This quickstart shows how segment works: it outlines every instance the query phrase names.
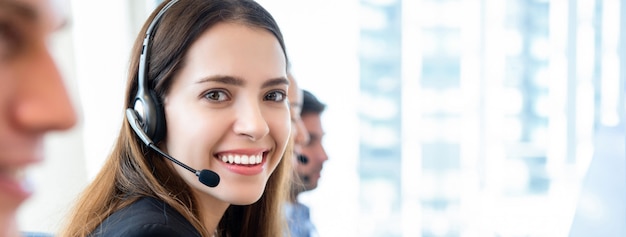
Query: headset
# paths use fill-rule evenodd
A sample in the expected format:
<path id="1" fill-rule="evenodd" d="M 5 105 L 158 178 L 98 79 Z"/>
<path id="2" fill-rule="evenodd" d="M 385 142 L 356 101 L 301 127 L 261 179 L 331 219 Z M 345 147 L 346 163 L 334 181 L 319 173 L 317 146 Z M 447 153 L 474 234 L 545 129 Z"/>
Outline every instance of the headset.
<path id="1" fill-rule="evenodd" d="M 126 118 L 136 135 L 150 148 L 171 161 L 193 173 L 199 177 L 199 181 L 209 187 L 214 187 L 218 185 L 220 181 L 220 176 L 216 173 L 206 169 L 200 170 L 196 170 L 179 161 L 161 150 L 155 145 L 165 137 L 166 126 L 163 105 L 153 89 L 151 87 L 147 78 L 148 72 L 148 64 L 150 48 L 150 42 L 152 38 L 154 29 L 159 22 L 162 16 L 171 6 L 175 4 L 179 0 L 172 0 L 163 7 L 154 18 L 148 27 L 142 45 L 138 71 L 138 81 L 137 92 L 134 98 L 133 107 L 126 109 Z"/>
<path id="2" fill-rule="evenodd" d="M 165 135 L 165 119 L 163 106 L 155 91 L 151 87 L 148 78 L 149 65 L 148 64 L 150 49 L 150 45 L 153 35 L 154 30 L 161 19 L 162 15 L 173 5 L 179 0 L 173 0 L 166 4 L 159 12 L 152 21 L 146 31 L 141 50 L 138 73 L 138 83 L 137 92 L 134 98 L 133 110 L 137 113 L 142 129 L 154 143 L 157 143 L 163 139 Z"/>

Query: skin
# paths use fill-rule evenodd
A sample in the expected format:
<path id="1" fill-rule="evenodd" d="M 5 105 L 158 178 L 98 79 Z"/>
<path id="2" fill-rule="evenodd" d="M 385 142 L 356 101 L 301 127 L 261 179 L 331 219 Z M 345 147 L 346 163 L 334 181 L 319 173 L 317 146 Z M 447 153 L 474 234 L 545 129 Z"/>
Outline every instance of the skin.
<path id="1" fill-rule="evenodd" d="M 291 136 L 294 140 L 294 154 L 293 159 L 294 164 L 297 163 L 296 158 L 296 154 L 301 154 L 301 147 L 307 143 L 308 143 L 309 135 L 300 116 L 301 110 L 302 110 L 303 96 L 302 90 L 299 88 L 295 79 L 290 73 L 288 76 L 290 83 L 288 91 L 288 96 L 290 109 L 290 113 L 292 128 L 292 132 Z"/>
<path id="2" fill-rule="evenodd" d="M 307 177 L 304 183 L 306 190 L 313 190 L 318 186 L 318 182 L 321 176 L 321 171 L 323 168 L 323 163 L 329 159 L 322 144 L 322 139 L 325 133 L 322 127 L 320 114 L 306 114 L 301 117 L 305 127 L 307 129 L 310 140 L 301 148 L 301 154 L 307 156 L 309 162 L 305 165 L 300 164 L 295 168 L 300 177 Z"/>
<path id="3" fill-rule="evenodd" d="M 26 187 L 23 175 L 25 169 L 43 160 L 43 138 L 46 133 L 53 130 L 64 130 L 72 127 L 76 122 L 76 116 L 69 99 L 60 74 L 50 53 L 47 42 L 53 32 L 60 28 L 64 21 L 55 10 L 50 2 L 41 0 L 0 0 L 0 24 L 8 26 L 0 29 L 0 165 L 0 236 L 18 236 L 16 220 L 17 209 L 33 192 Z"/>
<path id="4" fill-rule="evenodd" d="M 214 230 L 228 206 L 232 204 L 245 205 L 255 203 L 262 194 L 267 181 L 283 156 L 291 131 L 289 107 L 287 97 L 289 83 L 286 73 L 286 59 L 277 39 L 267 31 L 235 23 L 219 23 L 205 32 L 189 49 L 185 59 L 185 65 L 175 78 L 164 102 L 165 113 L 168 131 L 162 148 L 193 168 L 214 170 L 221 178 L 220 186 L 210 188 L 200 183 L 194 174 L 178 166 L 173 166 L 181 177 L 191 186 L 194 197 L 198 200 L 200 213 L 207 229 Z M 222 155 L 262 155 L 262 163 L 257 165 L 235 165 L 222 161 Z"/>

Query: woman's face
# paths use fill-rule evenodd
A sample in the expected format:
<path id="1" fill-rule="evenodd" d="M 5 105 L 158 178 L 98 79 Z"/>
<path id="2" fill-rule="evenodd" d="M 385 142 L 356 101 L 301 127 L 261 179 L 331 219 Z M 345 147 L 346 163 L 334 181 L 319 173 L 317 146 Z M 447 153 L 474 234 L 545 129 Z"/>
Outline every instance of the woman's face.
<path id="1" fill-rule="evenodd" d="M 48 49 L 47 41 L 51 34 L 62 26 L 62 19 L 59 12 L 55 11 L 50 2 L 41 0 L 0 1 L 0 38 L 0 236 L 5 236 L 11 227 L 5 225 L 15 214 L 18 206 L 33 192 L 24 185 L 23 170 L 35 163 L 40 162 L 43 158 L 43 137 L 46 132 L 53 130 L 63 130 L 72 127 L 76 122 L 76 117 L 59 72 Z"/>
<path id="2" fill-rule="evenodd" d="M 165 114 L 167 123 L 167 135 L 164 148 L 174 157 L 196 169 L 209 169 L 219 174 L 221 181 L 217 187 L 210 188 L 200 183 L 195 175 L 181 167 L 175 166 L 176 170 L 194 190 L 194 194 L 201 200 L 216 199 L 222 202 L 239 205 L 244 205 L 256 202 L 262 194 L 268 179 L 279 163 L 285 151 L 291 128 L 287 94 L 289 84 L 286 74 L 286 60 L 278 41 L 270 32 L 236 23 L 219 23 L 203 33 L 187 52 L 184 65 L 176 76 L 164 101 Z"/>

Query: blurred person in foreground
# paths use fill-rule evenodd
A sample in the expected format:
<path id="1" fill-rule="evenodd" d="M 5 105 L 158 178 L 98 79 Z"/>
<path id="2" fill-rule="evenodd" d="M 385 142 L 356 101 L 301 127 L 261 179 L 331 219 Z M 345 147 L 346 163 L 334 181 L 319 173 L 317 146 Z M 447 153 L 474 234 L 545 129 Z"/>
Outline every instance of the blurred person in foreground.
<path id="1" fill-rule="evenodd" d="M 290 193 L 290 201 L 286 207 L 287 217 L 290 231 L 292 237 L 298 237 L 317 236 L 316 228 L 310 219 L 310 212 L 308 207 L 298 201 L 298 195 L 303 192 L 312 190 L 317 188 L 324 162 L 329 159 L 322 144 L 322 140 L 324 133 L 321 122 L 321 115 L 325 108 L 325 104 L 321 103 L 313 94 L 306 90 L 301 90 L 302 98 L 296 102 L 301 101 L 300 115 L 293 124 L 298 133 L 294 139 L 294 149 L 297 154 L 293 155 L 296 160 L 294 167 L 295 171 Z M 304 131 L 301 130 L 303 125 Z"/>
<path id="2" fill-rule="evenodd" d="M 0 0 L 0 166 L 0 236 L 6 237 L 21 236 L 16 219 L 19 206 L 34 192 L 29 187 L 23 174 L 27 168 L 43 161 L 43 136 L 49 131 L 70 129 L 76 122 L 76 116 L 59 71 L 50 53 L 47 42 L 53 33 L 63 27 L 65 20 L 54 7 L 52 1 L 42 0 Z"/>

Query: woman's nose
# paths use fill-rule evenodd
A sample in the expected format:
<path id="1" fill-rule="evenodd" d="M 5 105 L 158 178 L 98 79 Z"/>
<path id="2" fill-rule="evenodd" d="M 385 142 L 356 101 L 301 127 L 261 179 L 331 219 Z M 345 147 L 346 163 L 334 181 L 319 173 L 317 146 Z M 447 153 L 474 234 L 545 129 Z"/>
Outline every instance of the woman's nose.
<path id="1" fill-rule="evenodd" d="M 264 117 L 260 107 L 257 102 L 247 101 L 242 101 L 236 109 L 236 121 L 234 126 L 234 130 L 237 134 L 249 137 L 251 140 L 255 141 L 265 136 L 269 133 L 269 127 L 267 122 Z"/>

